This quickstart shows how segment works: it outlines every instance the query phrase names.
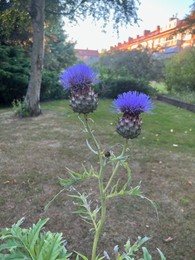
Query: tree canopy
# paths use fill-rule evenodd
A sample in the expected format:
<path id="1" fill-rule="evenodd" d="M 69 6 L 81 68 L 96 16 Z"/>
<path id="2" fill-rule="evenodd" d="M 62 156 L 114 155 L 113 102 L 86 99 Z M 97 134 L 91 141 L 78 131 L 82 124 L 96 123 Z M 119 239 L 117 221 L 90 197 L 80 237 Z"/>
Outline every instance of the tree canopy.
<path id="1" fill-rule="evenodd" d="M 137 11 L 139 3 L 139 0 L 106 0 L 108 1 L 100 0 L 29 0 L 25 1 L 21 0 L 0 0 L 2 11 L 0 14 L 0 40 L 11 41 L 17 40 L 20 33 L 25 33 L 26 40 L 30 38 L 26 34 L 26 32 L 32 32 L 33 40 L 30 78 L 25 101 L 26 105 L 29 110 L 31 115 L 38 115 L 41 113 L 40 104 L 40 96 L 44 50 L 43 46 L 44 44 L 44 28 L 46 24 L 48 27 L 61 17 L 59 16 L 63 16 L 72 21 L 77 21 L 78 19 L 84 19 L 88 16 L 92 16 L 95 21 L 102 19 L 105 26 L 108 21 L 113 21 L 113 25 L 114 29 L 118 29 L 122 24 L 130 24 L 138 22 Z M 16 36 L 12 38 L 16 32 Z"/>
<path id="2" fill-rule="evenodd" d="M 182 32 L 187 32 L 187 31 L 192 34 L 194 35 L 195 33 L 195 2 L 194 0 L 191 6 L 190 5 L 191 9 L 190 13 L 188 16 L 187 14 L 183 21 L 183 25 L 181 29 L 179 30 Z"/>

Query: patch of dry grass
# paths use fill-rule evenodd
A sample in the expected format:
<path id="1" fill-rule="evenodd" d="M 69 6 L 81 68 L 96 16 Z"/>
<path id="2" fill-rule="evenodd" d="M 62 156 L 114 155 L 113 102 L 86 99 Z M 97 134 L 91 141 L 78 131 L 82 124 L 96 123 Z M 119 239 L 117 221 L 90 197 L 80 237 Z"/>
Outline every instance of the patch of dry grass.
<path id="1" fill-rule="evenodd" d="M 131 141 L 129 161 L 133 175 L 133 184 L 137 184 L 141 179 L 144 193 L 158 203 L 159 221 L 157 220 L 154 209 L 144 201 L 133 198 L 118 198 L 109 203 L 108 218 L 100 244 L 100 253 L 104 250 L 111 252 L 113 247 L 117 244 L 121 247 L 129 237 L 133 239 L 146 235 L 153 238 L 147 245 L 152 255 L 156 255 L 156 246 L 164 252 L 168 259 L 177 260 L 192 260 L 195 253 L 194 243 L 195 239 L 195 159 L 195 114 L 157 102 L 154 115 L 143 115 L 143 133 L 137 140 Z M 61 188 L 58 183 L 58 177 L 66 178 L 66 167 L 76 170 L 81 170 L 81 164 L 98 166 L 97 160 L 88 150 L 85 143 L 85 135 L 82 130 L 82 126 L 76 115 L 71 112 L 67 101 L 57 101 L 43 104 L 43 114 L 36 118 L 19 119 L 14 117 L 10 109 L 0 109 L 0 220 L 0 228 L 10 226 L 24 215 L 26 219 L 25 225 L 29 226 L 41 218 L 50 217 L 47 227 L 52 231 L 62 232 L 67 240 L 69 249 L 79 251 L 89 255 L 92 242 L 92 236 L 89 232 L 89 227 L 77 215 L 71 214 L 75 207 L 68 195 L 69 191 L 62 194 L 48 210 L 44 213 L 44 206 Z M 114 125 L 117 117 L 107 110 L 111 101 L 100 101 L 100 106 L 97 112 L 91 115 L 95 122 L 94 127 L 98 138 L 102 143 L 102 147 L 106 149 L 115 143 L 121 142 L 121 138 L 115 133 Z M 81 191 L 88 191 L 91 186 L 90 192 L 95 195 L 97 191 L 96 185 L 93 179 L 76 186 Z"/>

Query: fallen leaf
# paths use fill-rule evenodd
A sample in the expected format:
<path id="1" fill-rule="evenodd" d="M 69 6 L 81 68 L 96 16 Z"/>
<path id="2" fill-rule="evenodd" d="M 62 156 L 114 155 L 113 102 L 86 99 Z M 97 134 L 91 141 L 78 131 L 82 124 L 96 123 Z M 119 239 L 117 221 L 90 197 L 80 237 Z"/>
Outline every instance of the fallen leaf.
<path id="1" fill-rule="evenodd" d="M 6 181 L 4 182 L 3 183 L 3 184 L 7 184 L 11 181 Z"/>
<path id="2" fill-rule="evenodd" d="M 174 239 L 171 237 L 167 237 L 169 238 L 164 239 L 164 242 L 170 242 Z"/>

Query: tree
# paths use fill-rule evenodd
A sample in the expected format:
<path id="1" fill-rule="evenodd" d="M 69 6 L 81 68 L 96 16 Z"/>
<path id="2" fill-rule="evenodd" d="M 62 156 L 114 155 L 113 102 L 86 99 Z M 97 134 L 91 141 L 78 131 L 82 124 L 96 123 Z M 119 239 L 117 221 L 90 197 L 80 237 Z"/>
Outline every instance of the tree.
<path id="1" fill-rule="evenodd" d="M 183 25 L 181 29 L 180 30 L 181 32 L 185 32 L 187 31 L 194 35 L 195 33 L 195 2 L 194 0 L 191 6 L 190 5 L 191 9 L 190 14 L 186 16 L 184 20 L 183 21 Z"/>
<path id="2" fill-rule="evenodd" d="M 44 19 L 46 13 L 54 19 L 60 15 L 64 15 L 71 21 L 77 21 L 78 18 L 84 19 L 88 16 L 92 16 L 94 20 L 98 20 L 103 19 L 105 24 L 111 19 L 113 20 L 114 28 L 118 29 L 120 25 L 130 23 L 130 24 L 138 22 L 137 11 L 137 5 L 139 4 L 139 0 L 109 0 L 105 1 L 101 0 L 73 0 L 30 0 L 25 3 L 30 3 L 26 10 L 30 9 L 29 13 L 31 18 L 33 31 L 33 46 L 32 51 L 31 70 L 30 79 L 26 96 L 25 101 L 27 107 L 30 112 L 31 116 L 36 116 L 41 114 L 40 101 L 40 90 L 42 75 L 43 62 L 44 50 L 43 46 L 44 42 Z M 26 8 L 24 1 L 20 0 L 11 0 L 5 2 L 12 2 Z"/>
<path id="3" fill-rule="evenodd" d="M 27 2 L 25 1 L 22 6 L 21 4 L 22 3 L 17 0 L 0 0 L 0 42 L 1 44 L 16 45 L 25 45 L 26 47 L 27 41 L 29 44 L 29 41 L 32 36 L 32 31 L 30 28 L 31 26 L 29 13 L 26 11 L 28 8 L 26 4 Z"/>
<path id="4" fill-rule="evenodd" d="M 41 113 L 40 102 L 40 92 L 41 88 L 42 72 L 43 67 L 44 47 L 44 22 L 45 4 L 45 0 L 32 0 L 31 2 L 30 13 L 32 21 L 33 31 L 33 45 L 32 50 L 31 69 L 30 78 L 28 87 L 25 99 L 25 103 L 28 110 L 31 116 L 36 116 L 40 114 Z"/>
<path id="5" fill-rule="evenodd" d="M 184 34 L 188 33 L 186 34 L 191 34 L 193 38 L 191 46 L 195 46 L 195 36 L 194 38 L 195 34 L 195 0 L 194 0 L 192 4 L 193 5 L 190 5 L 191 10 L 190 13 L 191 14 L 186 15 L 186 16 L 181 22 L 181 24 L 178 30 L 176 30 L 174 34 L 176 35 L 178 33 Z"/>
<path id="6" fill-rule="evenodd" d="M 120 77 L 128 77 L 130 76 L 136 79 L 147 79 L 147 81 L 150 77 L 150 74 L 152 62 L 152 57 L 149 53 L 145 51 L 136 50 L 132 50 L 130 51 L 116 51 L 103 55 L 100 59 L 100 65 L 106 66 L 111 69 L 114 73 Z"/>
<path id="7" fill-rule="evenodd" d="M 45 28 L 45 46 L 44 65 L 44 69 L 47 69 L 51 71 L 55 71 L 58 73 L 63 69 L 73 65 L 77 58 L 76 57 L 74 49 L 75 43 L 69 42 L 67 39 L 68 37 L 65 32 L 63 28 L 64 28 L 64 24 L 60 18 L 56 22 L 51 24 Z"/>
<path id="8" fill-rule="evenodd" d="M 191 47 L 191 48 L 186 49 L 175 55 L 169 60 L 166 62 L 165 71 L 165 81 L 168 87 L 168 90 L 174 90 L 178 92 L 187 91 L 195 91 L 195 47 Z"/>

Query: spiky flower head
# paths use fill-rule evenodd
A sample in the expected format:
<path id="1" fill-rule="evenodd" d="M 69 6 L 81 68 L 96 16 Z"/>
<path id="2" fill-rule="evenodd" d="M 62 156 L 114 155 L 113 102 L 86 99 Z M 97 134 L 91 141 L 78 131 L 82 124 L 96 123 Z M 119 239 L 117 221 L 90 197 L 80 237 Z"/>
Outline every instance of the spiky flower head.
<path id="1" fill-rule="evenodd" d="M 97 107 L 98 103 L 98 99 L 91 85 L 98 82 L 97 77 L 98 72 L 96 71 L 92 68 L 84 64 L 78 64 L 69 68 L 63 72 L 60 76 L 60 80 L 65 89 L 70 89 L 71 92 L 70 103 L 73 110 L 75 112 L 86 114 L 87 114 L 94 111 Z"/>
<path id="2" fill-rule="evenodd" d="M 152 102 L 149 96 L 145 94 L 134 91 L 129 91 L 129 92 L 119 95 L 118 98 L 113 101 L 113 105 L 116 107 L 116 112 L 122 112 L 123 116 L 122 117 L 118 119 L 118 123 L 117 124 L 116 129 L 119 134 L 125 138 L 130 139 L 136 138 L 141 132 L 141 127 L 142 121 L 139 115 L 143 112 L 151 112 L 151 111 L 154 107 Z"/>
<path id="3" fill-rule="evenodd" d="M 152 102 L 149 96 L 145 94 L 137 92 L 138 91 L 130 91 L 119 95 L 113 102 L 114 106 L 118 109 L 115 111 L 119 112 L 126 113 L 133 115 L 138 115 L 143 112 L 150 112 L 154 107 Z"/>
<path id="4" fill-rule="evenodd" d="M 70 67 L 66 70 L 60 75 L 60 80 L 65 89 L 70 89 L 75 90 L 83 88 L 92 84 L 93 83 L 97 83 L 97 76 L 98 72 L 93 69 L 85 64 L 77 64 L 71 67 Z"/>

